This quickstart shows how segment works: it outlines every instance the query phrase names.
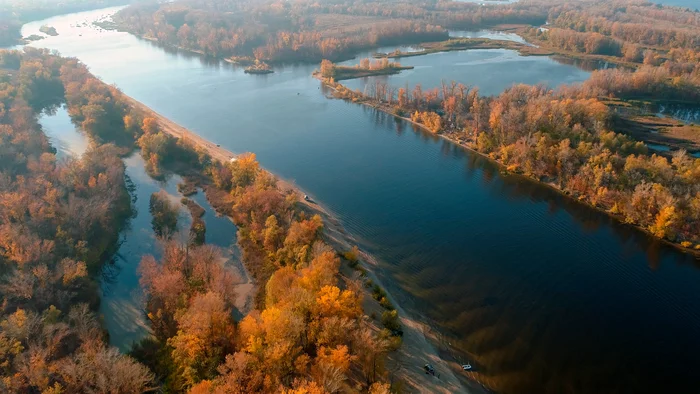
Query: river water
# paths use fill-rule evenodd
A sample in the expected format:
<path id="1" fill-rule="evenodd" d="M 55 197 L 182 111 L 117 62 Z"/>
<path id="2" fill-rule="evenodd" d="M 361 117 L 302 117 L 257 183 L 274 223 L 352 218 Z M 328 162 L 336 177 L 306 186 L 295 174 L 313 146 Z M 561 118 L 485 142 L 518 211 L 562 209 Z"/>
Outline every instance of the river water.
<path id="1" fill-rule="evenodd" d="M 317 81 L 309 76 L 315 66 L 288 66 L 266 76 L 251 76 L 225 63 L 167 50 L 124 33 L 96 31 L 89 26 L 71 27 L 114 11 L 104 10 L 58 17 L 24 26 L 24 36 L 46 23 L 57 28 L 60 35 L 35 43 L 81 59 L 97 75 L 158 112 L 234 152 L 254 151 L 265 168 L 297 184 L 335 213 L 361 246 L 379 259 L 383 280 L 409 311 L 419 315 L 442 334 L 459 360 L 471 360 L 483 379 L 502 392 L 573 393 L 632 392 L 695 392 L 695 375 L 700 363 L 700 276 L 695 259 L 523 178 L 501 175 L 494 165 L 445 141 L 414 130 L 391 117 L 354 104 L 328 99 Z M 512 82 L 534 82 L 519 62 L 508 60 L 491 62 L 487 67 L 466 66 L 453 74 L 480 87 L 482 91 L 495 93 Z M 553 85 L 572 79 L 582 71 L 563 64 L 571 71 L 549 76 L 547 82 Z M 116 278 L 117 282 L 134 282 L 134 274 L 124 269 Z M 420 61 L 433 61 L 437 70 L 444 58 L 435 55 Z M 480 51 L 468 56 L 493 57 Z M 496 78 L 489 70 L 500 70 Z"/>

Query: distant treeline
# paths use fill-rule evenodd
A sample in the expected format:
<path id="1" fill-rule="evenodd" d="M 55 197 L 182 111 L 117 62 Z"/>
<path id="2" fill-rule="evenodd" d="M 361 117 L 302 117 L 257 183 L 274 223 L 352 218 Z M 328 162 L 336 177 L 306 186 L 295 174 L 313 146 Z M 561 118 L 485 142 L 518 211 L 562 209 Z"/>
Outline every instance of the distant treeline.
<path id="1" fill-rule="evenodd" d="M 204 1 L 183 0 L 172 3 L 139 5 L 130 7 L 117 14 L 116 21 L 130 32 L 170 45 L 197 51 L 213 56 L 247 56 L 270 62 L 317 62 L 323 59 L 336 61 L 350 57 L 361 50 L 384 45 L 394 45 L 443 40 L 447 38 L 446 29 L 476 29 L 501 25 L 519 25 L 540 26 L 549 21 L 547 29 L 533 29 L 526 34 L 532 39 L 572 52 L 623 57 L 630 61 L 653 61 L 655 56 L 663 56 L 665 52 L 652 50 L 645 58 L 646 49 L 675 48 L 696 50 L 700 43 L 697 14 L 685 9 L 657 6 L 647 2 L 631 0 L 588 0 L 561 3 L 544 0 L 531 0 L 508 4 L 484 6 L 466 2 L 430 2 L 418 3 L 403 1 L 380 3 L 362 0 L 342 0 L 319 3 L 305 1 L 289 3 L 243 3 L 236 1 Z"/>

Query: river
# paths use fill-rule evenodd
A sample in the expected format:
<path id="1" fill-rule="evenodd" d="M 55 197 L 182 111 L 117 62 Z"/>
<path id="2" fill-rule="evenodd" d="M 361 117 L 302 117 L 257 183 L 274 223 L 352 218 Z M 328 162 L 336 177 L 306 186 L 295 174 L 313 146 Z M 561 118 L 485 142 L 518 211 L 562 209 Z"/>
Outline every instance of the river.
<path id="1" fill-rule="evenodd" d="M 326 97 L 317 80 L 309 77 L 314 66 L 288 66 L 266 76 L 251 76 L 225 63 L 164 49 L 125 33 L 97 31 L 89 26 L 70 27 L 114 11 L 104 10 L 58 17 L 25 25 L 24 36 L 46 23 L 57 28 L 59 35 L 35 43 L 83 60 L 95 74 L 174 121 L 235 152 L 255 151 L 263 166 L 282 177 L 295 182 L 334 213 L 362 246 L 379 260 L 382 278 L 404 307 L 441 332 L 459 359 L 472 361 L 482 378 L 503 392 L 696 392 L 696 372 L 700 364 L 700 275 L 695 259 L 537 184 L 517 176 L 502 176 L 494 165 L 439 138 L 419 132 L 381 112 Z M 511 82 L 531 81 L 516 61 L 493 64 L 473 74 L 467 66 L 461 72 L 484 91 L 498 92 L 504 78 Z M 134 281 L 133 273 L 122 270 L 116 281 Z M 551 84 L 561 83 L 580 71 L 573 68 Z M 500 79 L 488 73 L 500 66 Z"/>
<path id="2" fill-rule="evenodd" d="M 160 257 L 161 248 L 151 226 L 152 217 L 149 211 L 150 194 L 165 190 L 173 202 L 178 205 L 182 194 L 177 191 L 177 185 L 181 180 L 178 176 L 172 176 L 162 180 L 155 180 L 148 175 L 145 169 L 143 160 L 139 154 L 132 154 L 124 159 L 132 198 L 132 206 L 134 213 L 126 229 L 122 231 L 119 248 L 112 262 L 106 263 L 102 278 L 102 301 L 100 307 L 100 313 L 110 334 L 110 344 L 119 348 L 123 351 L 128 351 L 133 343 L 137 342 L 151 332 L 144 311 L 143 297 L 139 284 L 138 265 L 144 255 L 149 254 Z M 65 107 L 60 107 L 54 111 L 42 113 L 39 122 L 57 153 L 57 159 L 62 160 L 72 156 L 79 157 L 89 148 L 89 139 L 73 125 Z M 236 226 L 227 218 L 217 216 L 214 209 L 210 206 L 202 192 L 190 197 L 206 210 L 202 218 L 206 226 L 206 242 L 220 247 L 225 255 L 237 257 L 231 262 L 239 262 L 239 253 L 236 246 Z M 180 206 L 181 211 L 178 226 L 179 233 L 175 235 L 176 239 L 187 240 L 187 234 L 192 218 L 184 207 Z M 229 267 L 237 273 L 241 284 L 250 281 L 240 263 Z"/>

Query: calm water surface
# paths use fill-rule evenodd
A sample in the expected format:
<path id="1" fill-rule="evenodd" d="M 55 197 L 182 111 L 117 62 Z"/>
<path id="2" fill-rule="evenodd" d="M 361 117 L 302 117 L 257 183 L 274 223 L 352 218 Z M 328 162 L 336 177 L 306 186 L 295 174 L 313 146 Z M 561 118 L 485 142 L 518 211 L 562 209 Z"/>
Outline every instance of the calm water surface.
<path id="1" fill-rule="evenodd" d="M 181 178 L 174 176 L 162 181 L 155 180 L 146 173 L 143 160 L 139 154 L 133 154 L 124 160 L 131 190 L 134 213 L 127 228 L 122 233 L 119 248 L 113 261 L 105 267 L 102 284 L 102 302 L 100 306 L 100 313 L 110 334 L 110 344 L 126 352 L 135 343 L 151 332 L 147 319 L 145 318 L 142 293 L 139 286 L 137 268 L 143 255 L 152 254 L 158 258 L 160 254 L 160 245 L 154 234 L 151 224 L 152 217 L 149 211 L 150 194 L 165 190 L 175 204 L 179 205 L 182 195 L 176 190 Z M 52 145 L 57 149 L 57 157 L 80 156 L 89 147 L 89 140 L 84 134 L 78 131 L 72 123 L 65 108 L 61 107 L 54 113 L 43 113 L 39 120 Z M 201 192 L 191 197 L 206 210 L 203 219 L 207 228 L 206 241 L 223 249 L 226 254 L 238 254 L 235 246 L 236 228 L 228 218 L 217 217 L 214 210 Z M 174 236 L 185 240 L 192 218 L 182 206 L 178 227 L 184 233 Z"/>
<path id="2" fill-rule="evenodd" d="M 77 131 L 71 121 L 65 105 L 60 107 L 50 110 L 46 110 L 39 118 L 39 122 L 44 132 L 48 137 L 51 144 L 56 150 L 56 156 L 59 160 L 73 156 L 79 157 L 88 149 L 89 143 L 88 139 L 81 133 Z"/>
<path id="3" fill-rule="evenodd" d="M 72 23 L 108 13 L 101 11 L 66 16 L 25 26 L 25 35 L 46 23 L 56 27 L 60 35 L 36 43 L 82 59 L 98 75 L 169 118 L 231 150 L 256 152 L 263 166 L 285 178 L 293 180 L 317 200 L 327 205 L 365 248 L 379 259 L 385 281 L 410 311 L 420 314 L 452 344 L 457 358 L 471 360 L 486 379 L 502 391 L 520 393 L 697 392 L 696 372 L 700 366 L 700 275 L 694 259 L 520 177 L 502 176 L 495 166 L 440 139 L 417 132 L 388 116 L 364 107 L 326 98 L 318 82 L 308 76 L 316 66 L 285 67 L 268 76 L 249 76 L 231 66 L 165 50 L 124 33 L 69 28 Z M 496 93 L 513 82 L 533 82 L 532 75 L 541 75 L 556 83 L 585 78 L 586 72 L 547 63 L 548 59 L 522 60 L 502 50 L 413 58 L 435 68 L 443 68 L 489 93 Z M 440 72 L 416 79 L 428 87 Z"/>
<path id="4" fill-rule="evenodd" d="M 398 74 L 387 76 L 376 76 L 343 81 L 349 88 L 367 92 L 375 86 L 376 81 L 383 81 L 395 88 L 408 87 L 409 91 L 417 84 L 421 84 L 424 89 L 438 87 L 443 82 L 456 81 L 466 85 L 478 86 L 483 95 L 496 95 L 516 83 L 535 84 L 544 84 L 551 87 L 585 81 L 590 76 L 589 72 L 578 68 L 573 65 L 563 64 L 549 57 L 533 56 L 521 56 L 515 51 L 503 49 L 491 49 L 489 50 L 474 50 L 433 53 L 427 55 L 401 58 L 396 60 L 406 66 L 415 66 L 410 70 L 405 70 Z M 371 52 L 361 54 L 355 59 L 341 63 L 345 65 L 357 65 L 360 58 L 371 57 Z"/>

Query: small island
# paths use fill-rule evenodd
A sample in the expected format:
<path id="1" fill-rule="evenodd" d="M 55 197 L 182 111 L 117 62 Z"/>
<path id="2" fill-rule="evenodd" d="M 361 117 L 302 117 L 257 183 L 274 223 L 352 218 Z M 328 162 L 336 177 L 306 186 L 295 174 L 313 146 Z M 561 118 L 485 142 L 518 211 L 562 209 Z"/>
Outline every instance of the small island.
<path id="1" fill-rule="evenodd" d="M 249 74 L 269 74 L 274 72 L 268 64 L 264 62 L 260 61 L 256 59 L 252 64 L 245 68 L 244 73 Z"/>
<path id="2" fill-rule="evenodd" d="M 367 58 L 361 60 L 359 64 L 354 66 L 345 66 L 337 65 L 327 60 L 322 60 L 320 71 L 320 76 L 327 79 L 331 78 L 336 81 L 372 76 L 383 75 L 391 75 L 400 73 L 403 70 L 413 69 L 413 66 L 403 66 L 397 62 L 391 62 L 386 58 L 373 61 Z"/>
<path id="3" fill-rule="evenodd" d="M 46 34 L 50 36 L 58 36 L 58 33 L 55 28 L 51 26 L 44 25 L 40 27 L 39 31 Z"/>

